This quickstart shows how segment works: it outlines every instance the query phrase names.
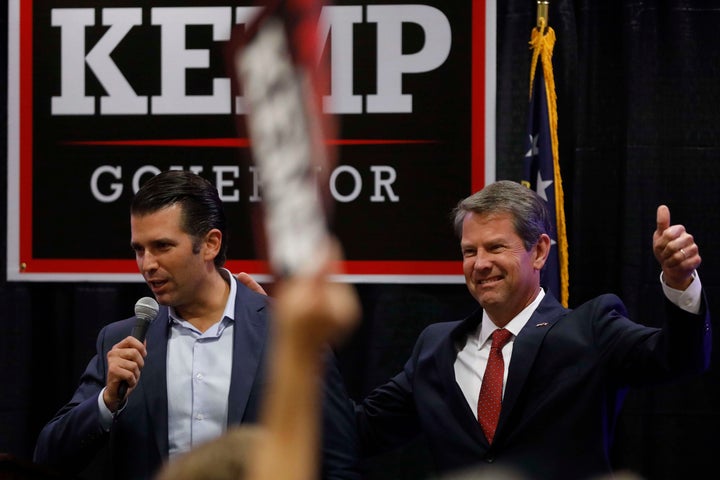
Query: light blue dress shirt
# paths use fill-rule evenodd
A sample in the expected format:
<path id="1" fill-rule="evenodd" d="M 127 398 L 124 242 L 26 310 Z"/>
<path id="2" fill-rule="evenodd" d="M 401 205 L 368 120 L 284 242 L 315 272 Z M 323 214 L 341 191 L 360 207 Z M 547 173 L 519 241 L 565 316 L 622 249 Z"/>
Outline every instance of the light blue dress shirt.
<path id="1" fill-rule="evenodd" d="M 227 430 L 228 399 L 232 366 L 235 299 L 237 287 L 229 271 L 222 270 L 223 277 L 230 286 L 230 292 L 223 316 L 218 322 L 202 333 L 188 322 L 178 317 L 174 309 L 169 308 L 170 333 L 168 341 L 167 358 L 168 429 L 169 453 L 170 457 L 186 451 L 200 444 L 217 437 Z"/>
<path id="2" fill-rule="evenodd" d="M 228 401 L 232 366 L 235 301 L 237 289 L 236 281 L 228 270 L 220 269 L 221 274 L 230 287 L 230 292 L 222 318 L 203 333 L 178 316 L 173 308 L 169 308 L 170 331 L 167 352 L 168 437 L 170 457 L 183 452 L 199 444 L 217 437 L 226 431 L 227 425 Z M 103 401 L 104 387 L 97 398 L 101 427 L 108 432 L 112 423 L 113 415 Z"/>

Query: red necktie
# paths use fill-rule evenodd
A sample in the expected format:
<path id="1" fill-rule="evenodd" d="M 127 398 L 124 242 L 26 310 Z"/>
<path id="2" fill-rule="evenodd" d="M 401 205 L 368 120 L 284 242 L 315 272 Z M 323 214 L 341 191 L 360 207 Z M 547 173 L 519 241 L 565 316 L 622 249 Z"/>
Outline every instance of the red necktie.
<path id="1" fill-rule="evenodd" d="M 504 363 L 501 349 L 512 337 L 512 333 L 505 329 L 497 329 L 492 335 L 492 344 L 486 369 L 484 374 L 478 401 L 478 419 L 488 441 L 492 443 L 500 414 L 502 398 L 502 392 L 504 372 Z"/>

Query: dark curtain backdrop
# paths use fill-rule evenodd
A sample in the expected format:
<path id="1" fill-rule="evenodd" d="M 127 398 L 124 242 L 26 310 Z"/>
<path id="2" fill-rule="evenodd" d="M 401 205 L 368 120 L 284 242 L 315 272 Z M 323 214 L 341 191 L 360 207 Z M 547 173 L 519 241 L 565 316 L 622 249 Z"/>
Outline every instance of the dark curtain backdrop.
<path id="1" fill-rule="evenodd" d="M 712 309 L 718 310 L 715 299 L 720 291 L 720 256 L 718 249 L 720 157 L 720 48 L 716 42 L 720 11 L 717 1 L 672 0 L 551 0 L 550 24 L 558 36 L 553 59 L 558 98 L 560 150 L 570 249 L 570 302 L 572 307 L 602 292 L 619 293 L 636 321 L 654 325 L 660 303 L 659 272 L 650 248 L 657 204 L 669 205 L 673 222 L 684 224 L 694 234 L 704 260 L 699 272 Z M 69 397 L 94 348 L 95 335 L 103 324 L 131 314 L 133 302 L 147 292 L 142 284 L 9 283 L 2 279 L 0 287 L 0 449 L 21 463 L 30 460 L 37 431 Z M 680 384 L 629 392 L 617 429 L 612 455 L 617 468 L 632 470 L 648 479 L 702 478 L 715 469 L 714 456 L 720 446 L 720 372 L 715 361 L 710 371 L 702 377 Z M 363 324 L 338 351 L 351 395 L 357 399 L 401 369 L 420 330 L 430 322 L 461 318 L 475 307 L 463 285 L 434 285 L 358 284 L 364 308 Z M 529 38 L 536 14 L 535 0 L 498 0 L 497 179 L 520 180 L 527 110 Z M 421 438 L 404 449 L 369 461 L 368 479 L 420 479 L 434 476 Z M 6 171 L 3 167 L 0 180 L 2 225 L 5 232 Z M 1 7 L 2 39 L 7 39 L 7 12 Z M 77 232 L 77 242 L 86 242 L 93 232 Z M 1 64 L 6 68 L 6 48 L 3 42 Z M 0 76 L 0 87 L 6 87 L 6 70 Z M 0 235 L 1 248 L 5 252 L 6 235 Z M 2 159 L 6 151 L 3 125 Z"/>

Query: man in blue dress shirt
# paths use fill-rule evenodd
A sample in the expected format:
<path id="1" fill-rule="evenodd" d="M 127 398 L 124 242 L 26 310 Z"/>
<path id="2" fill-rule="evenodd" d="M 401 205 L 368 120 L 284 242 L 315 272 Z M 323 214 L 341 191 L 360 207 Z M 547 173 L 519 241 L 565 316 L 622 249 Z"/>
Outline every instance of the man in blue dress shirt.
<path id="1" fill-rule="evenodd" d="M 238 282 L 224 267 L 227 247 L 226 221 L 216 187 L 198 175 L 184 171 L 166 171 L 147 181 L 134 197 L 131 208 L 131 242 L 140 272 L 160 305 L 159 314 L 149 326 L 145 343 L 130 335 L 135 317 L 112 323 L 102 329 L 96 342 L 96 355 L 91 359 L 70 402 L 41 430 L 36 446 L 35 461 L 66 473 L 82 472 L 105 447 L 109 447 L 109 462 L 101 474 L 123 479 L 152 478 L 165 460 L 221 435 L 229 425 L 257 422 L 266 378 L 265 357 L 270 344 L 268 298 Z M 323 396 L 322 477 L 328 479 L 359 479 L 356 467 L 357 439 L 353 415 L 332 352 L 328 349 Z M 128 387 L 124 399 L 117 393 L 123 383 Z"/>

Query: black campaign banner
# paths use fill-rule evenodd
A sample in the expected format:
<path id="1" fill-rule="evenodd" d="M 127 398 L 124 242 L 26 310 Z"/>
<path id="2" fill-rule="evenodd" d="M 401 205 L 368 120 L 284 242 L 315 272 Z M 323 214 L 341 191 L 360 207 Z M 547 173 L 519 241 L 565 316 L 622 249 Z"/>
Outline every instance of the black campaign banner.
<path id="1" fill-rule="evenodd" d="M 148 177 L 167 169 L 191 169 L 215 183 L 225 204 L 230 226 L 229 270 L 250 272 L 260 281 L 271 278 L 265 254 L 258 246 L 256 212 L 262 205 L 262 185 L 250 154 L 247 133 L 237 129 L 245 113 L 244 98 L 230 80 L 227 53 L 232 29 L 251 22 L 260 9 L 251 2 L 136 2 L 100 0 L 50 1 L 9 0 L 8 193 L 7 279 L 17 281 L 141 281 L 129 244 L 129 203 L 135 191 Z M 327 140 L 337 149 L 337 162 L 324 177 L 334 205 L 331 227 L 343 243 L 345 259 L 343 280 L 357 282 L 462 282 L 458 242 L 453 233 L 448 213 L 458 201 L 494 178 L 495 2 L 489 0 L 448 2 L 333 2 L 322 7 L 320 56 L 328 61 L 331 78 L 323 99 L 324 112 L 335 116 L 339 124 L 336 136 Z"/>

